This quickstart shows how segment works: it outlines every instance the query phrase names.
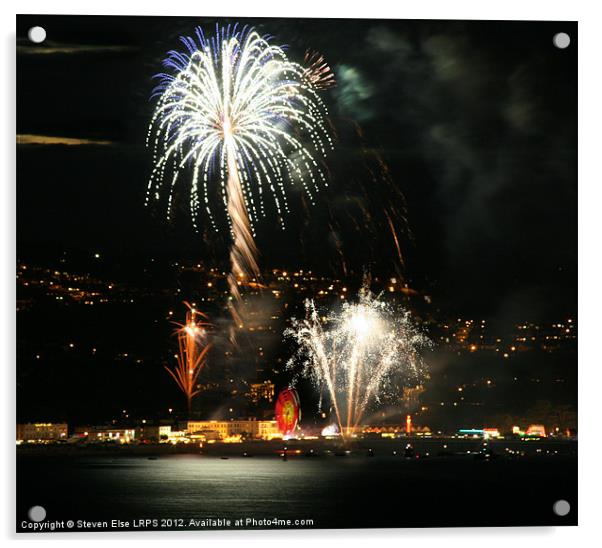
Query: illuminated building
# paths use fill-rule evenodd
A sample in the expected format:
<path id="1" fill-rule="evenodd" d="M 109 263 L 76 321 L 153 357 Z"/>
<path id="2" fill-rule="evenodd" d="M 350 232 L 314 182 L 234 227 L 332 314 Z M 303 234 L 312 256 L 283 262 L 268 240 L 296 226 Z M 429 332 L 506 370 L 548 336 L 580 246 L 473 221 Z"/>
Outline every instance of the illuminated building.
<path id="1" fill-rule="evenodd" d="M 470 429 L 461 429 L 457 432 L 460 436 L 469 437 L 481 437 L 485 434 L 483 429 L 478 429 L 472 428 Z"/>
<path id="2" fill-rule="evenodd" d="M 250 384 L 250 388 L 249 395 L 251 401 L 256 404 L 260 402 L 261 400 L 265 400 L 269 402 L 273 401 L 275 392 L 275 388 L 274 384 L 270 381 L 264 381 L 266 382 Z"/>
<path id="3" fill-rule="evenodd" d="M 47 441 L 67 439 L 68 427 L 66 423 L 28 423 L 26 424 L 17 424 L 17 430 L 16 434 L 17 440 L 28 442 Z"/>
<path id="4" fill-rule="evenodd" d="M 136 438 L 136 430 L 134 429 L 121 428 L 105 426 L 87 426 L 83 427 L 76 427 L 75 434 L 83 438 L 87 438 L 88 442 L 103 442 L 130 443 Z"/>
<path id="5" fill-rule="evenodd" d="M 158 442 L 169 439 L 172 435 L 171 426 L 159 425 L 144 425 L 136 427 L 135 438 L 142 441 Z"/>
<path id="6" fill-rule="evenodd" d="M 281 437 L 282 436 L 278 428 L 276 421 L 258 421 L 258 437 L 267 440 Z"/>
<path id="7" fill-rule="evenodd" d="M 496 428 L 484 428 L 483 431 L 483 437 L 487 439 L 490 438 L 496 438 L 500 437 L 500 433 L 498 429 Z"/>
<path id="8" fill-rule="evenodd" d="M 216 434 L 219 439 L 231 438 L 235 436 L 241 436 L 259 439 L 269 439 L 281 437 L 277 425 L 275 421 L 240 420 L 226 421 L 209 420 L 211 421 L 188 421 L 186 430 L 190 434 L 194 434 L 200 432 L 205 433 L 212 432 Z"/>
<path id="9" fill-rule="evenodd" d="M 372 425 L 365 425 L 358 428 L 357 433 L 370 436 L 379 435 L 382 437 L 397 437 L 410 434 L 419 436 L 430 435 L 431 431 L 427 426 L 416 426 L 413 422 L 410 415 L 406 415 L 406 421 L 402 424 Z"/>
<path id="10" fill-rule="evenodd" d="M 536 424 L 531 424 L 533 425 L 529 425 L 526 431 L 526 436 L 541 437 L 546 437 L 546 431 L 544 425 Z"/>

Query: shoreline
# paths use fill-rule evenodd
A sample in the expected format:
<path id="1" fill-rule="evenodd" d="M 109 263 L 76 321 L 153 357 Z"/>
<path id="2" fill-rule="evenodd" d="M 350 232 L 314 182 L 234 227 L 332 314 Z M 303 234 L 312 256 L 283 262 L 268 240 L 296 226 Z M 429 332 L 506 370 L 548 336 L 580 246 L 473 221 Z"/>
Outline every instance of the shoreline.
<path id="1" fill-rule="evenodd" d="M 354 455 L 405 455 L 407 445 L 411 445 L 411 455 L 418 458 L 445 456 L 475 455 L 488 451 L 497 456 L 515 455 L 520 456 L 546 454 L 557 454 L 566 455 L 577 454 L 578 441 L 570 439 L 548 439 L 530 440 L 502 439 L 492 440 L 436 437 L 429 439 L 407 437 L 394 439 L 357 439 L 345 441 L 334 439 L 300 440 L 256 440 L 233 443 L 216 442 L 199 444 L 195 443 L 183 444 L 162 443 L 158 444 L 25 444 L 17 445 L 17 457 L 94 456 L 144 456 L 148 457 L 189 454 L 236 457 L 268 456 L 281 457 L 286 453 L 286 457 L 304 456 L 309 457 L 333 455 L 337 456 Z"/>

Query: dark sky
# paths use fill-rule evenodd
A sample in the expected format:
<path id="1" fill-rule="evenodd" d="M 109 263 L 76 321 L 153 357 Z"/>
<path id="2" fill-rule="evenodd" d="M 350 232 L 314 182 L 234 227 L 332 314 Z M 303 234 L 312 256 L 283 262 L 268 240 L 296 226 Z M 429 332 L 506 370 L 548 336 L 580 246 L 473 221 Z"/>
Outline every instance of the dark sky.
<path id="1" fill-rule="evenodd" d="M 334 70 L 339 85 L 323 95 L 339 140 L 328 164 L 332 180 L 313 208 L 304 207 L 302 196 L 292 191 L 298 204 L 283 233 L 269 217 L 257 232 L 264 267 L 304 265 L 340 275 L 344 268 L 358 277 L 367 268 L 383 273 L 402 273 L 410 283 L 435 296 L 443 308 L 506 318 L 539 319 L 576 312 L 577 222 L 576 122 L 577 108 L 577 23 L 528 22 L 245 20 L 289 47 L 289 57 L 300 62 L 307 47 L 322 52 Z M 179 47 L 178 36 L 192 33 L 196 24 L 211 32 L 216 19 L 187 18 L 19 16 L 17 22 L 17 131 L 37 143 L 18 145 L 18 255 L 38 263 L 65 250 L 101 251 L 116 262 L 159 256 L 227 261 L 227 232 L 194 234 L 188 214 L 186 188 L 180 186 L 174 220 L 168 224 L 162 211 L 143 208 L 151 157 L 143 145 L 154 104 L 149 98 L 166 51 Z M 400 236 L 405 268 L 401 268 L 384 212 L 390 211 Z M 43 25 L 49 34 L 45 45 L 29 45 L 26 36 L 28 27 Z M 572 42 L 567 50 L 554 49 L 551 36 L 560 31 L 569 32 Z M 48 137 L 73 138 L 73 144 L 51 144 Z"/>

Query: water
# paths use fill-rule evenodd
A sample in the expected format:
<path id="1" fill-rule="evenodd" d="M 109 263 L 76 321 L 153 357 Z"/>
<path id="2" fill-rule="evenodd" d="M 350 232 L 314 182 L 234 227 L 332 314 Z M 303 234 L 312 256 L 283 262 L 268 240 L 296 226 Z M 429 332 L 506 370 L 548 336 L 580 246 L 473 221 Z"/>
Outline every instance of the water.
<path id="1" fill-rule="evenodd" d="M 385 527 L 497 525 L 545 525 L 576 524 L 576 455 L 540 455 L 514 459 L 501 457 L 492 461 L 477 461 L 472 456 L 411 459 L 376 452 L 373 458 L 364 453 L 337 457 L 332 454 L 311 458 L 296 455 L 284 461 L 276 456 L 229 457 L 188 454 L 159 456 L 151 461 L 147 456 L 19 455 L 17 484 L 18 494 L 17 515 L 18 527 L 32 505 L 42 505 L 48 510 L 47 520 L 180 519 L 187 528 L 204 528 L 186 525 L 190 519 L 268 519 L 313 520 L 310 527 Z M 567 499 L 572 505 L 571 513 L 563 518 L 553 515 L 552 506 L 557 499 Z"/>

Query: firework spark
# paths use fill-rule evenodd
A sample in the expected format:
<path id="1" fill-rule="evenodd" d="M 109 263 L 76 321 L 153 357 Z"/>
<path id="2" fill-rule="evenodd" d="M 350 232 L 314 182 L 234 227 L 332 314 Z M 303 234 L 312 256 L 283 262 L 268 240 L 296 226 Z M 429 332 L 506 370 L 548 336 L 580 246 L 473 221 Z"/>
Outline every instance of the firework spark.
<path id="1" fill-rule="evenodd" d="M 175 331 L 178 338 L 179 351 L 177 355 L 177 365 L 174 369 L 164 366 L 175 381 L 186 397 L 188 411 L 190 415 L 192 404 L 192 399 L 200 392 L 197 388 L 197 379 L 206 362 L 206 358 L 210 347 L 206 340 L 206 328 L 210 325 L 203 320 L 207 317 L 198 311 L 186 302 L 188 308 L 185 324 L 176 324 L 179 328 Z"/>
<path id="2" fill-rule="evenodd" d="M 306 301 L 306 318 L 299 320 L 293 319 L 291 328 L 285 330 L 285 336 L 295 341 L 298 346 L 296 353 L 288 362 L 288 368 L 297 370 L 297 374 L 311 379 L 321 389 L 326 388 L 341 432 L 345 435 L 350 435 L 360 423 L 366 409 L 371 403 L 380 401 L 387 392 L 396 390 L 395 382 L 399 380 L 414 381 L 423 377 L 425 369 L 419 350 L 430 345 L 429 339 L 413 324 L 409 312 L 404 310 L 398 311 L 363 288 L 360 292 L 358 303 L 345 303 L 340 311 L 321 317 L 312 300 Z"/>
<path id="3" fill-rule="evenodd" d="M 185 168 L 190 170 L 190 207 L 195 228 L 202 209 L 216 230 L 210 186 L 216 183 L 227 211 L 233 242 L 230 256 L 232 267 L 230 282 L 232 296 L 239 298 L 238 287 L 241 278 L 257 278 L 259 274 L 254 236 L 256 221 L 267 214 L 264 199 L 268 194 L 272 196 L 280 223 L 284 226 L 283 215 L 289 210 L 284 183 L 300 183 L 313 203 L 315 193 L 326 183 L 325 173 L 319 162 L 332 147 L 332 141 L 325 123 L 326 109 L 302 66 L 289 60 L 281 47 L 272 44 L 252 28 L 217 27 L 215 35 L 209 38 L 197 27 L 195 38 L 183 37 L 187 52 L 171 51 L 164 63 L 171 73 L 159 75 L 161 81 L 155 92 L 159 99 L 149 129 L 147 145 L 152 146 L 154 166 L 148 185 L 147 202 L 153 197 L 158 200 L 167 180 L 168 194 L 167 217 L 171 216 L 172 200 L 178 180 Z"/>
<path id="4" fill-rule="evenodd" d="M 315 89 L 325 90 L 336 86 L 336 80 L 333 71 L 326 61 L 323 55 L 316 51 L 308 50 L 305 52 L 304 62 L 307 68 L 305 70 L 305 76 L 311 83 Z"/>

